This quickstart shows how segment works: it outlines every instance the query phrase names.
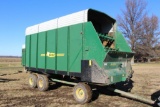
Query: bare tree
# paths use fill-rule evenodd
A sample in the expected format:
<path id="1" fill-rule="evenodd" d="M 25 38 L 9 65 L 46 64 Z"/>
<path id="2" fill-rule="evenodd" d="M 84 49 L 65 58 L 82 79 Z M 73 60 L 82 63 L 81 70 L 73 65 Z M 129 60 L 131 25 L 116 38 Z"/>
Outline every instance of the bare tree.
<path id="1" fill-rule="evenodd" d="M 159 39 L 160 32 L 158 31 L 159 29 L 159 20 L 157 16 L 153 15 L 150 17 L 147 15 L 146 10 L 147 3 L 143 0 L 126 0 L 125 5 L 126 6 L 125 10 L 122 10 L 122 14 L 117 16 L 118 20 L 118 25 L 120 29 L 124 35 L 127 39 L 131 47 L 132 51 L 136 52 L 136 53 L 135 57 L 142 58 L 147 58 L 154 57 L 159 55 L 157 50 L 159 45 L 158 43 L 160 42 Z"/>
<path id="2" fill-rule="evenodd" d="M 135 51 L 135 48 L 138 40 L 141 33 L 142 23 L 143 17 L 145 16 L 146 12 L 145 13 L 146 6 L 146 2 L 143 0 L 126 0 L 125 4 L 126 8 L 125 10 L 122 10 L 122 14 L 120 15 L 118 15 L 118 25 L 120 29 L 124 35 L 128 40 L 128 41 L 130 44 L 132 51 Z"/>
<path id="3" fill-rule="evenodd" d="M 142 22 L 142 32 L 141 32 L 142 34 L 140 35 L 141 37 L 138 43 L 137 47 L 136 51 L 137 49 L 137 53 L 139 50 L 139 54 L 140 53 L 144 56 L 149 57 L 153 57 L 157 56 L 157 55 L 156 51 L 160 33 L 159 30 L 159 21 L 157 16 L 153 15 L 151 17 L 147 16 L 145 16 Z"/>

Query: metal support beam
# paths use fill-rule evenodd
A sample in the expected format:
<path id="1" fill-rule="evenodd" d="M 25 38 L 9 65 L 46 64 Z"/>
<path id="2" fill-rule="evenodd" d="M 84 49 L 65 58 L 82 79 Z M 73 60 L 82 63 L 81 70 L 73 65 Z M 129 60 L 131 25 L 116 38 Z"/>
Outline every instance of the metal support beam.
<path id="1" fill-rule="evenodd" d="M 71 85 L 77 85 L 77 83 L 65 81 L 56 79 L 53 79 L 51 78 L 52 81 L 57 82 L 58 82 Z"/>
<path id="2" fill-rule="evenodd" d="M 123 96 L 125 96 L 129 98 L 135 99 L 149 104 L 154 104 L 156 102 L 151 100 L 150 100 L 137 95 L 136 95 L 129 93 L 116 89 L 110 88 L 106 88 L 110 91 L 114 91 L 112 92 L 118 93 Z"/>

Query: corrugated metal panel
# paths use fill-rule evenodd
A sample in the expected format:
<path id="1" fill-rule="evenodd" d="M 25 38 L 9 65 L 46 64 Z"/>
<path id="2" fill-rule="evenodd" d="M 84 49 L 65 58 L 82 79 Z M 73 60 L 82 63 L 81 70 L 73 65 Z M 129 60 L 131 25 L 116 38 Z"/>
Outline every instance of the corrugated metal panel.
<path id="1" fill-rule="evenodd" d="M 28 35 L 33 34 L 38 32 L 38 25 L 36 25 L 26 28 L 26 35 Z"/>
<path id="2" fill-rule="evenodd" d="M 39 25 L 39 32 L 48 31 L 46 30 L 56 29 L 58 25 L 57 21 L 58 23 L 58 20 L 56 19 L 51 20 L 40 24 Z"/>
<path id="3" fill-rule="evenodd" d="M 78 12 L 68 15 L 61 17 L 58 19 L 58 28 L 62 27 L 76 24 L 80 23 L 87 22 L 87 16 L 89 15 L 85 14 L 88 12 L 85 12 L 89 10 L 84 10 L 79 12 Z"/>
<path id="4" fill-rule="evenodd" d="M 29 27 L 26 29 L 26 35 L 28 35 L 36 33 L 45 31 L 49 30 L 63 27 L 76 24 L 80 23 L 87 22 L 88 17 L 87 13 L 88 15 L 88 10 L 89 9 L 78 12 L 67 15 L 59 18 L 55 19 L 45 22 Z"/>

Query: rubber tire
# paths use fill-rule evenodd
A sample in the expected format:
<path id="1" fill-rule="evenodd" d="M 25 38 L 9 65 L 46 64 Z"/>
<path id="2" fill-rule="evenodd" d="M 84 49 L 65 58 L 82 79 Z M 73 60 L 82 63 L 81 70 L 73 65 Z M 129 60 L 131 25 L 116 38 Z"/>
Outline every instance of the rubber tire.
<path id="1" fill-rule="evenodd" d="M 74 86 L 73 90 L 73 94 L 74 98 L 78 103 L 82 104 L 87 103 L 91 100 L 92 96 L 92 91 L 89 85 L 88 85 L 84 83 L 78 83 L 78 84 Z M 79 89 L 79 88 L 83 90 L 84 94 L 84 97 L 81 99 L 79 99 L 76 93 L 77 89 Z"/>
<path id="2" fill-rule="evenodd" d="M 38 75 L 38 79 L 37 79 L 37 86 L 39 91 L 45 91 L 48 90 L 49 87 L 49 80 L 48 77 L 46 75 Z M 41 85 L 39 84 L 40 81 L 42 82 Z M 41 85 L 42 85 L 42 86 Z"/>
<path id="3" fill-rule="evenodd" d="M 28 78 L 29 82 L 29 86 L 32 88 L 36 88 L 37 86 L 37 78 L 38 78 L 36 74 L 30 74 L 29 76 L 29 80 Z M 30 82 L 31 82 L 30 78 L 31 80 L 32 78 L 32 85 Z"/>

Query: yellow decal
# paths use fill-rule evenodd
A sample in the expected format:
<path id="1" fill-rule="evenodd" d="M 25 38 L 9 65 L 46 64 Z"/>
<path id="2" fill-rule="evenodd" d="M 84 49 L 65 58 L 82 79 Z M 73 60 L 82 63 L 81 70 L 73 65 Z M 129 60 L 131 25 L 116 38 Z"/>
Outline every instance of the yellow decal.
<path id="1" fill-rule="evenodd" d="M 54 53 L 47 52 L 46 56 L 49 57 L 55 57 L 57 55 Z"/>
<path id="2" fill-rule="evenodd" d="M 55 56 L 64 56 L 64 54 L 62 53 L 58 54 Z"/>
<path id="3" fill-rule="evenodd" d="M 113 66 L 116 66 L 116 63 L 112 63 L 109 65 Z"/>
<path id="4" fill-rule="evenodd" d="M 89 61 L 89 66 L 93 65 L 92 64 L 92 61 L 90 59 Z"/>
<path id="5" fill-rule="evenodd" d="M 41 54 L 41 56 L 45 56 L 45 54 Z"/>
<path id="6" fill-rule="evenodd" d="M 41 54 L 41 56 L 53 57 L 60 56 L 64 56 L 64 53 L 57 54 L 48 52 L 45 54 Z"/>

